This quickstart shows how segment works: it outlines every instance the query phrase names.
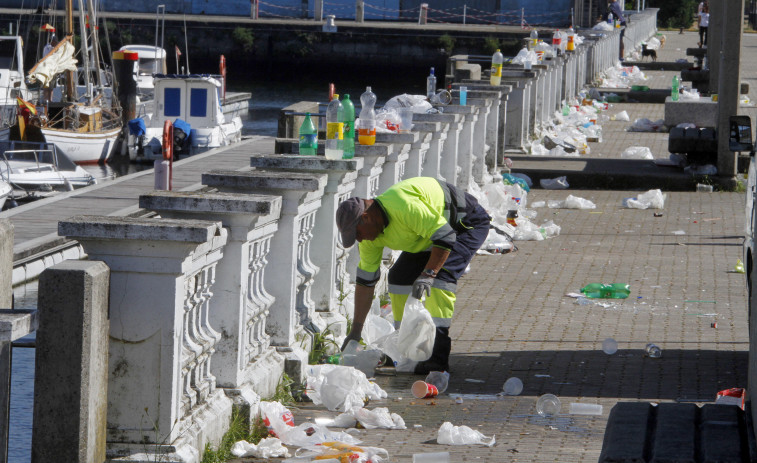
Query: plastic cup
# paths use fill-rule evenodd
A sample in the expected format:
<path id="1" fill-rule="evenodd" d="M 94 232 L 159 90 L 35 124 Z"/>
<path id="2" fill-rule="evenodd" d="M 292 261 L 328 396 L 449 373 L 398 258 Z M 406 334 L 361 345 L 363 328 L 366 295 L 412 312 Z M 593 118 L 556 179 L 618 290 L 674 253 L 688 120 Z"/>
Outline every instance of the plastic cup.
<path id="1" fill-rule="evenodd" d="M 612 355 L 617 352 L 618 348 L 618 343 L 612 338 L 607 338 L 603 341 L 602 346 L 602 351 L 608 355 Z"/>
<path id="2" fill-rule="evenodd" d="M 519 378 L 515 377 L 511 377 L 504 383 L 503 388 L 503 392 L 507 395 L 517 396 L 522 392 L 523 388 L 523 382 Z"/>
<path id="3" fill-rule="evenodd" d="M 459 89 L 459 97 L 460 105 L 466 105 L 467 103 L 467 86 L 460 86 Z"/>
<path id="4" fill-rule="evenodd" d="M 523 64 L 524 64 L 524 70 L 531 70 L 532 68 L 532 63 L 530 59 L 529 60 L 525 60 Z"/>
<path id="5" fill-rule="evenodd" d="M 651 358 L 661 358 L 662 356 L 662 350 L 658 346 L 653 343 L 648 343 L 650 344 L 647 344 L 645 349 L 646 351 L 646 355 Z"/>
<path id="6" fill-rule="evenodd" d="M 449 452 L 436 452 L 434 453 L 427 453 L 413 454 L 413 463 L 450 463 L 450 457 Z"/>
<path id="7" fill-rule="evenodd" d="M 437 387 L 424 381 L 419 380 L 412 384 L 411 390 L 414 397 L 419 399 L 436 397 L 438 395 L 438 391 Z"/>
<path id="8" fill-rule="evenodd" d="M 538 415 L 545 416 L 551 416 L 555 415 L 559 413 L 561 408 L 561 404 L 560 399 L 556 396 L 552 394 L 544 394 L 537 399 L 536 407 Z"/>
<path id="9" fill-rule="evenodd" d="M 403 108 L 399 110 L 399 114 L 401 119 L 400 128 L 401 132 L 407 132 L 411 130 L 413 125 L 412 121 L 413 119 L 413 110 L 410 108 Z"/>
<path id="10" fill-rule="evenodd" d="M 590 415 L 601 415 L 603 410 L 603 406 L 599 404 L 577 403 L 569 403 L 569 414 Z"/>
<path id="11" fill-rule="evenodd" d="M 448 386 L 449 376 L 450 376 L 448 372 L 432 371 L 431 370 L 425 379 L 425 382 L 432 385 L 436 387 L 439 393 L 444 393 Z"/>

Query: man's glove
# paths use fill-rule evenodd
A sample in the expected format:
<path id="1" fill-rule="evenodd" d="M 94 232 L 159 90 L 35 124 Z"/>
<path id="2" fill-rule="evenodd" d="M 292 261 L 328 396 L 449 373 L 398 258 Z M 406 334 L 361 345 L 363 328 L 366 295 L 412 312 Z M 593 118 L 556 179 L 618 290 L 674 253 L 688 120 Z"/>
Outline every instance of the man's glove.
<path id="1" fill-rule="evenodd" d="M 354 341 L 360 342 L 362 329 L 363 327 L 361 323 L 360 325 L 353 323 L 351 330 L 345 338 L 341 347 L 340 351 L 344 351 L 347 346 L 351 340 L 356 340 Z"/>
<path id="2" fill-rule="evenodd" d="M 434 281 L 434 277 L 425 274 L 421 274 L 413 283 L 412 288 L 411 295 L 415 298 L 419 300 L 421 299 L 424 293 L 428 296 L 430 296 L 430 289 Z"/>

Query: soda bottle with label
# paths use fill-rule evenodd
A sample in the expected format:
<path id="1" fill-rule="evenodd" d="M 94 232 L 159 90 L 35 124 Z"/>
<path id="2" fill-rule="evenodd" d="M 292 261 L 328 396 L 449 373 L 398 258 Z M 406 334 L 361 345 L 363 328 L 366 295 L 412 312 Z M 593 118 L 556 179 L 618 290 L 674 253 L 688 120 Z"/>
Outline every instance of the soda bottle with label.
<path id="1" fill-rule="evenodd" d="M 359 120 L 360 124 L 358 128 L 358 142 L 362 145 L 371 145 L 375 144 L 376 134 L 376 119 L 375 110 L 376 96 L 371 90 L 370 85 L 360 97 L 362 107 L 361 108 Z"/>
<path id="2" fill-rule="evenodd" d="M 555 57 L 561 53 L 561 46 L 562 36 L 559 30 L 554 30 L 556 31 L 553 33 L 552 42 L 553 53 Z"/>
<path id="3" fill-rule="evenodd" d="M 327 124 L 325 154 L 325 158 L 332 160 L 342 159 L 343 155 L 343 124 L 340 120 L 340 114 L 343 110 L 338 94 L 334 94 L 334 97 L 328 105 L 326 113 L 326 120 Z"/>
<path id="4" fill-rule="evenodd" d="M 350 159 L 354 158 L 355 152 L 355 130 L 354 126 L 355 116 L 355 111 L 353 103 L 350 99 L 349 94 L 345 94 L 341 102 L 342 106 L 342 117 L 340 120 L 343 124 L 343 159 Z"/>
<path id="5" fill-rule="evenodd" d="M 679 79 L 677 75 L 675 75 L 672 80 L 671 93 L 671 99 L 675 102 L 679 100 Z"/>
<path id="6" fill-rule="evenodd" d="M 503 62 L 504 62 L 504 58 L 502 54 L 498 48 L 492 57 L 492 63 L 490 79 L 490 85 L 500 85 L 501 81 Z"/>
<path id="7" fill-rule="evenodd" d="M 304 155 L 313 156 L 317 154 L 317 131 L 312 121 L 310 113 L 306 113 L 306 116 L 299 130 L 299 154 Z"/>

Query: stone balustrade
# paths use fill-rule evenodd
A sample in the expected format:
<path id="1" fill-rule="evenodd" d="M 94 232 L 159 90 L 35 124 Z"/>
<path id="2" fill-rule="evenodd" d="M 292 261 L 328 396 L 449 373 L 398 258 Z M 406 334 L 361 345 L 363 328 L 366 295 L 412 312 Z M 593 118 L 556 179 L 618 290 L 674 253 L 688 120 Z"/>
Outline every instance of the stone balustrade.
<path id="1" fill-rule="evenodd" d="M 501 86 L 490 86 L 487 77 L 453 84 L 454 103 L 459 103 L 458 85 L 468 85 L 467 105 L 438 106 L 439 114 L 414 114 L 412 130 L 404 133 L 379 133 L 374 146 L 357 145 L 354 159 L 328 160 L 321 156 L 299 156 L 293 134 L 297 124 L 283 116 L 279 124 L 287 130 L 276 141 L 276 153 L 251 155 L 249 166 L 237 171 L 213 171 L 202 174 L 203 192 L 155 192 L 141 196 L 139 206 L 158 215 L 148 218 L 78 216 L 59 223 L 59 235 L 78 240 L 91 261 L 103 261 L 110 270 L 110 325 L 107 397 L 107 436 L 109 457 L 129 456 L 130 461 L 154 461 L 155 455 L 139 457 L 147 445 L 154 454 L 172 454 L 171 461 L 198 463 L 205 443 L 217 444 L 228 425 L 234 404 L 255 414 L 259 400 L 271 395 L 284 372 L 300 382 L 316 333 L 327 331 L 342 336 L 353 308 L 344 302 L 351 291 L 358 258 L 357 248 L 342 248 L 334 219 L 339 202 L 353 196 L 372 198 L 400 180 L 421 175 L 439 178 L 467 190 L 475 183 L 483 185 L 489 173 L 497 173 L 508 150 L 527 151 L 529 139 L 550 122 L 564 99 L 574 96 L 597 72 L 615 64 L 619 35 L 614 32 L 593 35 L 582 48 L 528 70 L 506 65 Z M 303 102 L 297 110 L 317 111 L 317 104 Z M 377 292 L 386 291 L 386 271 Z M 384 267 L 392 262 L 387 254 Z"/>

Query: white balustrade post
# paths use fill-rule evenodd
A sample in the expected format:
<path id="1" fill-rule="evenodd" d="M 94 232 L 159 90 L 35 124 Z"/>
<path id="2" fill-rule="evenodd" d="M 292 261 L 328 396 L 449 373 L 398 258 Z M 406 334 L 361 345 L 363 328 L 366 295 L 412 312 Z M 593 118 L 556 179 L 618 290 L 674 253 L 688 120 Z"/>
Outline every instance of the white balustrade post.
<path id="1" fill-rule="evenodd" d="M 266 320 L 274 299 L 263 283 L 269 255 L 270 244 L 278 226 L 282 201 L 280 196 L 251 195 L 198 192 L 155 192 L 140 196 L 139 207 L 157 212 L 161 217 L 176 219 L 202 219 L 220 222 L 230 233 L 223 258 L 217 266 L 214 290 L 215 295 L 210 302 L 210 321 L 212 326 L 223 335 L 216 348 L 213 358 L 211 371 L 216 378 L 218 386 L 227 389 L 227 393 L 240 396 L 251 407 L 256 407 L 260 397 L 269 397 L 274 394 L 284 369 L 284 359 L 270 345 L 270 336 L 265 332 Z"/>
<path id="2" fill-rule="evenodd" d="M 478 119 L 478 110 L 472 105 L 449 105 L 444 107 L 444 114 L 455 114 L 460 116 L 460 129 L 458 135 L 458 147 L 457 151 L 456 162 L 454 166 L 450 165 L 449 169 L 454 169 L 455 173 L 454 184 L 468 191 L 470 182 L 472 178 L 473 144 L 473 129 L 474 125 Z"/>
<path id="3" fill-rule="evenodd" d="M 418 165 L 419 149 L 414 149 L 414 145 L 420 138 L 420 133 L 416 131 L 409 131 L 402 133 L 389 133 L 377 134 L 376 142 L 393 145 L 393 149 L 387 158 L 381 182 L 383 184 L 388 182 L 392 184 L 396 183 L 406 178 L 411 178 L 419 175 L 419 173 L 411 173 L 410 164 Z"/>
<path id="4" fill-rule="evenodd" d="M 322 0 L 314 0 L 314 19 L 317 23 L 323 21 L 323 5 L 324 1 Z"/>
<path id="5" fill-rule="evenodd" d="M 436 120 L 421 121 L 419 118 L 418 122 L 414 122 L 414 130 L 431 134 L 431 138 L 429 141 L 429 148 L 421 165 L 422 169 L 421 175 L 436 178 L 440 180 L 446 181 L 441 172 L 441 158 L 448 135 L 449 123 Z"/>
<path id="6" fill-rule="evenodd" d="M 360 156 L 352 159 L 330 160 L 320 156 L 277 155 L 273 156 L 261 155 L 253 155 L 250 159 L 251 166 L 258 169 L 303 172 L 329 175 L 315 224 L 310 254 L 313 261 L 320 269 L 314 279 L 311 292 L 317 314 L 325 326 L 336 335 L 346 334 L 346 318 L 341 312 L 340 302 L 349 284 L 349 275 L 346 267 L 347 253 L 339 241 L 335 218 L 338 204 L 351 196 L 356 186 L 359 171 L 363 166 L 363 160 Z"/>
<path id="7" fill-rule="evenodd" d="M 474 98 L 468 97 L 468 103 L 478 109 L 478 117 L 474 125 L 472 139 L 472 149 L 471 172 L 472 180 L 481 186 L 485 183 L 487 148 L 487 144 L 488 120 L 491 116 L 491 111 L 493 100 L 492 98 Z"/>
<path id="8" fill-rule="evenodd" d="M 317 326 L 319 319 L 314 316 L 315 309 L 311 296 L 311 289 L 315 276 L 319 270 L 310 259 L 311 240 L 316 217 L 328 177 L 324 174 L 307 174 L 256 170 L 252 171 L 212 171 L 202 175 L 202 182 L 223 192 L 250 193 L 282 196 L 283 200 L 278 230 L 271 241 L 270 259 L 266 273 L 266 287 L 276 299 L 267 319 L 266 329 L 271 338 L 272 345 L 293 349 L 293 361 L 297 362 L 292 371 L 287 366 L 287 372 L 296 381 L 301 379 L 307 360 L 306 346 L 298 346 L 298 339 L 307 333 L 322 330 L 325 326 Z"/>
<path id="9" fill-rule="evenodd" d="M 364 0 L 356 0 L 356 22 L 359 23 L 364 23 L 364 19 L 365 9 Z"/>
<path id="10" fill-rule="evenodd" d="M 420 5 L 419 18 L 418 24 L 421 25 L 426 25 L 427 23 L 428 11 L 428 5 L 427 3 L 423 3 Z"/>
<path id="11" fill-rule="evenodd" d="M 433 121 L 443 122 L 447 124 L 446 133 L 446 138 L 440 154 L 440 170 L 438 179 L 443 180 L 453 185 L 457 185 L 457 175 L 458 139 L 462 126 L 463 117 L 459 114 L 447 114 L 446 112 L 439 114 L 415 114 L 413 119 L 420 122 Z"/>
<path id="12" fill-rule="evenodd" d="M 90 259 L 105 262 L 111 270 L 110 287 L 110 330 L 108 392 L 108 451 L 112 454 L 138 454 L 147 451 L 157 453 L 144 458 L 169 458 L 163 453 L 173 453 L 177 461 L 198 462 L 206 444 L 218 445 L 229 424 L 233 403 L 222 391 L 216 389 L 216 380 L 211 371 L 211 358 L 222 335 L 210 323 L 210 302 L 214 292 L 215 271 L 228 235 L 220 223 L 207 221 L 95 216 L 76 216 L 59 223 L 59 235 L 79 241 Z"/>

